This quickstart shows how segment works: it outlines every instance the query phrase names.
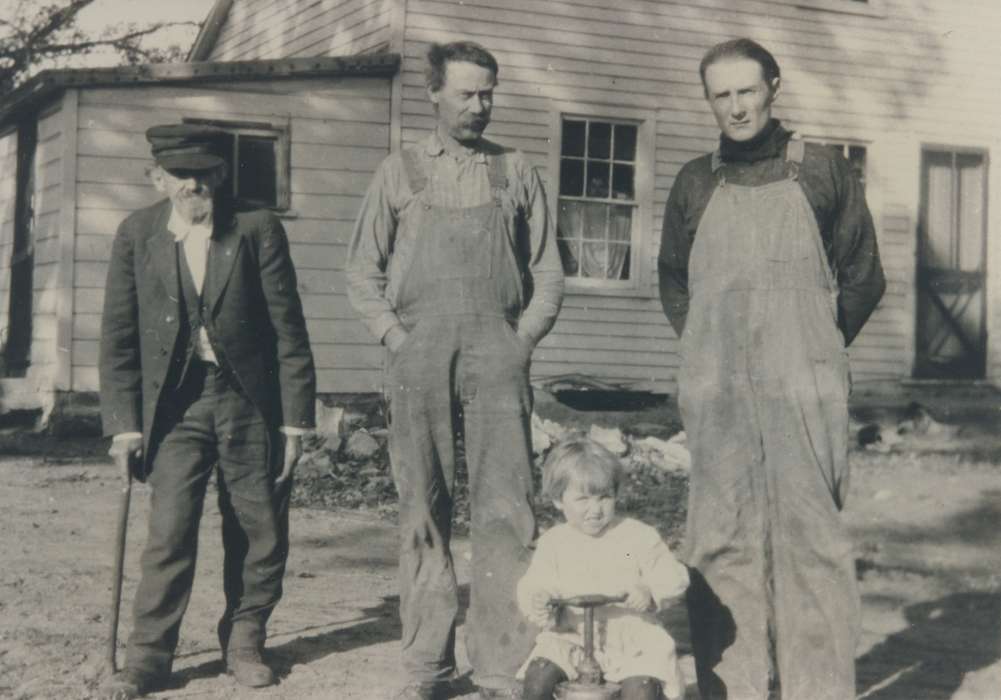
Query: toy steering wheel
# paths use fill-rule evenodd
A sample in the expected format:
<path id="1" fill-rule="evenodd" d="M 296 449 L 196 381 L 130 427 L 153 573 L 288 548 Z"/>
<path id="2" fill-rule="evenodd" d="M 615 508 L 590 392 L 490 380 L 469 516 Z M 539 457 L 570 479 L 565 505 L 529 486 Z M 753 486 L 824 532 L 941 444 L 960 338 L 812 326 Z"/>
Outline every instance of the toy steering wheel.
<path id="1" fill-rule="evenodd" d="M 585 616 L 584 631 L 584 646 L 585 656 L 583 660 L 578 666 L 578 682 L 587 685 L 600 686 L 603 682 L 602 670 L 594 657 L 594 609 L 608 604 L 622 602 L 628 597 L 624 594 L 613 596 L 598 594 L 586 594 L 571 597 L 551 599 L 550 604 L 554 606 L 562 606 L 582 608 Z"/>

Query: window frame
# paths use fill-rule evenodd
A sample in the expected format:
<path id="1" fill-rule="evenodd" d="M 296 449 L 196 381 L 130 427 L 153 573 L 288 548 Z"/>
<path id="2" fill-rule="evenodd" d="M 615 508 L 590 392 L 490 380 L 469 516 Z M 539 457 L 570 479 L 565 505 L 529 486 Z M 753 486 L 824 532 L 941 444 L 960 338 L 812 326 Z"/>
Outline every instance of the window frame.
<path id="1" fill-rule="evenodd" d="M 993 240 L 990 235 L 991 213 L 991 149 L 988 145 L 972 146 L 964 143 L 934 142 L 921 141 L 919 145 L 917 165 L 919 174 L 917 197 L 916 231 L 914 254 L 915 276 L 911 281 L 913 324 L 910 346 L 911 356 L 910 376 L 918 380 L 927 379 L 924 373 L 921 342 L 922 309 L 921 300 L 922 288 L 920 279 L 925 260 L 924 248 L 926 244 L 929 197 L 926 165 L 928 156 L 935 153 L 952 155 L 951 182 L 955 188 L 956 160 L 958 156 L 979 156 L 982 164 L 982 212 L 981 228 L 983 239 L 980 251 L 980 267 L 979 272 L 982 277 L 981 328 L 980 349 L 983 353 L 983 367 L 978 367 L 974 378 L 960 378 L 960 381 L 976 381 L 989 376 L 992 351 L 992 331 L 991 314 L 993 300 L 991 270 Z M 950 195 L 950 219 L 959 213 L 956 209 L 957 200 L 955 190 Z M 951 268 L 961 272 L 961 266 Z M 956 247 L 957 254 L 962 247 Z"/>
<path id="2" fill-rule="evenodd" d="M 844 14 L 867 16 L 878 18 L 886 18 L 885 0 L 866 0 L 866 2 L 857 2 L 853 0 L 779 0 L 801 9 Z"/>
<path id="3" fill-rule="evenodd" d="M 290 120 L 280 123 L 193 117 L 183 117 L 182 123 L 215 127 L 235 135 L 238 141 L 240 136 L 274 137 L 276 141 L 275 156 L 275 195 L 275 205 L 268 205 L 260 202 L 236 199 L 258 208 L 267 209 L 277 213 L 289 213 L 291 206 L 291 137 Z M 231 174 L 234 178 L 234 185 L 237 185 L 239 175 L 238 168 L 234 167 Z"/>
<path id="4" fill-rule="evenodd" d="M 572 102 L 552 102 L 550 110 L 550 147 L 548 163 L 547 190 L 551 194 L 549 207 L 554 235 L 558 235 L 560 192 L 560 174 L 562 147 L 562 128 L 564 120 L 583 120 L 617 124 L 628 124 L 637 126 L 636 154 L 634 164 L 634 197 L 635 207 L 629 256 L 630 279 L 614 280 L 565 276 L 567 292 L 612 296 L 653 297 L 653 292 L 650 287 L 653 255 L 652 251 L 653 201 L 655 176 L 656 112 L 652 110 Z"/>
<path id="5" fill-rule="evenodd" d="M 863 191 L 866 203 L 872 217 L 879 241 L 883 243 L 884 229 L 884 215 L 886 204 L 884 200 L 886 187 L 884 173 L 887 156 L 886 144 L 878 140 L 856 136 L 851 137 L 826 131 L 822 126 L 815 125 L 811 128 L 801 128 L 797 132 L 805 142 L 820 145 L 839 144 L 849 146 L 861 146 L 866 150 L 865 176 Z"/>
<path id="6" fill-rule="evenodd" d="M 870 190 L 872 186 L 872 179 L 870 175 L 872 148 L 872 142 L 855 138 L 844 138 L 802 134 L 802 138 L 804 142 L 827 147 L 834 146 L 841 146 L 847 149 L 854 147 L 861 147 L 865 152 L 865 163 L 862 181 L 863 190 L 866 192 L 868 198 Z M 847 153 L 842 153 L 843 157 L 851 163 L 850 159 Z"/>

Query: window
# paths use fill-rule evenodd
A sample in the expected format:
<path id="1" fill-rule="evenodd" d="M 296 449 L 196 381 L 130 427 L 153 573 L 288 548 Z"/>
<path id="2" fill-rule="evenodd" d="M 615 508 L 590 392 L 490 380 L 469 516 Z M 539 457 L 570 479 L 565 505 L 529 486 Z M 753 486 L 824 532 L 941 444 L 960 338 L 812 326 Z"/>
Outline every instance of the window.
<path id="1" fill-rule="evenodd" d="M 850 14 L 864 15 L 876 17 L 885 17 L 884 0 L 780 0 L 794 5 L 802 9 L 817 10 Z"/>
<path id="2" fill-rule="evenodd" d="M 289 169 L 290 165 L 290 147 L 289 130 L 287 126 L 277 127 L 269 123 L 241 122 L 186 118 L 185 123 L 209 125 L 225 130 L 229 136 L 227 159 L 230 174 L 225 185 L 237 202 L 254 207 L 287 210 L 290 205 Z"/>
<path id="3" fill-rule="evenodd" d="M 841 154 L 849 163 L 853 171 L 859 179 L 865 189 L 866 183 L 866 161 L 867 153 L 866 146 L 858 143 L 839 141 L 830 141 L 819 139 L 808 139 L 810 142 L 826 146 Z"/>
<path id="4" fill-rule="evenodd" d="M 630 281 L 636 276 L 633 267 L 634 237 L 638 222 L 639 200 L 637 193 L 637 161 L 639 125 L 633 122 L 564 117 L 562 121 L 559 164 L 558 241 L 565 274 L 569 278 L 603 281 Z"/>

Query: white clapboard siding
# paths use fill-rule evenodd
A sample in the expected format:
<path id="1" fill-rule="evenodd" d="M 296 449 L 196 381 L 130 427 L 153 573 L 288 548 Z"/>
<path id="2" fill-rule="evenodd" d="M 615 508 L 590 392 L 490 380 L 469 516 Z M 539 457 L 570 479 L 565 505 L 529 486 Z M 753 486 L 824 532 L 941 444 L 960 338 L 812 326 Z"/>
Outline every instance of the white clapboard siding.
<path id="1" fill-rule="evenodd" d="M 350 377 L 354 371 L 367 376 L 373 371 L 369 364 L 351 367 L 333 363 L 343 357 L 371 355 L 371 339 L 346 300 L 343 271 L 346 248 L 362 197 L 379 163 L 389 152 L 390 80 L 361 78 L 348 80 L 323 78 L 316 81 L 261 81 L 239 91 L 230 86 L 164 86 L 92 89 L 81 92 L 78 129 L 77 228 L 74 250 L 73 386 L 77 390 L 96 391 L 101 309 L 111 243 L 118 225 L 130 212 L 161 199 L 145 176 L 150 160 L 144 133 L 152 125 L 194 117 L 236 121 L 264 121 L 289 125 L 291 140 L 291 210 L 281 218 L 289 236 L 319 373 L 321 392 L 344 391 L 360 382 Z"/>
<path id="2" fill-rule="evenodd" d="M 56 340 L 60 252 L 59 241 L 62 200 L 63 117 L 59 101 L 46 107 L 37 118 L 37 140 L 33 165 L 34 173 L 32 200 L 34 215 L 30 236 L 33 253 L 32 287 L 29 298 L 23 301 L 31 305 L 32 319 L 28 372 L 26 377 L 5 380 L 12 392 L 20 392 L 19 386 L 31 388 L 16 401 L 19 407 L 42 407 L 51 396 L 50 376 L 59 359 Z M 0 338 L 6 339 L 9 327 L 10 264 L 14 231 L 14 199 L 16 195 L 16 133 L 11 133 L 1 148 L 4 174 L 0 181 L 3 192 L 0 206 L 3 210 L 2 247 L 0 269 Z M 4 410 L 4 401 L 0 396 L 0 410 Z M 44 387 L 45 391 L 33 391 L 37 387 Z"/>
<path id="3" fill-rule="evenodd" d="M 548 166 L 550 129 L 556 102 L 583 103 L 614 118 L 618 107 L 656 110 L 654 227 L 640 243 L 644 252 L 656 251 L 662 208 L 680 166 L 715 147 L 718 131 L 704 103 L 697 68 L 704 50 L 718 41 L 745 34 L 772 48 L 784 70 L 784 84 L 776 115 L 811 138 L 858 141 L 867 145 L 869 193 L 888 277 L 888 293 L 851 350 L 855 379 L 909 376 L 913 357 L 915 232 L 918 207 L 918 154 L 921 143 L 942 141 L 976 147 L 995 146 L 1000 83 L 990 69 L 998 58 L 991 29 L 1001 27 L 1001 7 L 985 4 L 970 9 L 971 19 L 946 0 L 916 4 L 898 0 L 885 1 L 885 18 L 806 9 L 808 2 L 703 0 L 696 2 L 634 0 L 612 6 L 598 0 L 408 0 L 401 80 L 403 143 L 413 142 L 433 123 L 423 90 L 423 57 L 429 42 L 471 38 L 495 51 L 501 66 L 491 136 L 522 149 L 540 166 Z M 622 368 L 635 361 L 649 362 L 646 378 L 669 388 L 677 362 L 675 339 L 655 301 L 655 286 L 649 285 L 649 298 L 578 295 L 570 285 L 566 305 L 553 331 L 536 352 L 535 373 L 588 371 L 608 379 L 637 378 Z M 641 338 L 652 327 L 662 329 L 663 354 L 644 350 L 626 358 L 615 343 Z M 1001 375 L 1001 350 L 992 354 L 994 371 Z M 1001 311 L 992 312 L 992 329 L 1001 330 Z M 551 194 L 556 186 L 555 173 L 544 172 Z M 994 298 L 1001 302 L 1001 283 L 994 282 Z M 584 347 L 598 358 L 580 355 Z"/>
<path id="4" fill-rule="evenodd" d="M 424 91 L 424 56 L 430 42 L 472 38 L 494 51 L 502 67 L 489 136 L 525 152 L 547 183 L 551 201 L 556 200 L 552 126 L 564 107 L 611 118 L 639 110 L 655 119 L 650 229 L 640 233 L 638 277 L 646 281 L 626 295 L 584 293 L 570 284 L 563 311 L 554 328 L 537 350 L 533 370 L 536 375 L 578 372 L 663 390 L 671 390 L 678 361 L 676 339 L 657 302 L 655 264 L 663 206 L 682 164 L 714 148 L 719 134 L 703 99 L 697 63 L 713 43 L 738 36 L 751 36 L 773 50 L 783 69 L 783 89 L 775 114 L 810 139 L 859 142 L 867 147 L 867 189 L 888 281 L 887 294 L 850 351 L 855 380 L 909 377 L 914 359 L 915 270 L 921 147 L 928 144 L 996 150 L 1001 93 L 996 36 L 1001 26 L 1001 4 L 984 0 L 845 2 L 842 13 L 816 9 L 814 0 L 627 0 L 609 5 L 606 0 L 312 0 L 235 0 L 210 57 L 219 60 L 338 54 L 402 46 L 402 64 L 398 82 L 398 137 L 405 146 L 423 137 L 435 122 Z M 322 344 L 337 343 L 334 325 L 355 318 L 343 295 L 343 256 L 360 188 L 383 155 L 381 129 L 377 145 L 361 143 L 293 145 L 293 165 L 323 176 L 292 175 L 301 203 L 298 240 L 310 246 L 294 251 L 312 320 L 326 324 Z M 331 349 L 331 362 L 347 371 L 323 370 L 340 392 L 379 388 L 378 369 L 352 365 L 354 354 Z M 1001 338 L 1001 274 L 989 277 L 989 337 Z M 97 237 L 113 209 L 80 212 L 80 233 Z M 989 178 L 990 230 L 1001 227 L 1001 178 Z M 991 340 L 988 374 L 1001 381 L 1001 342 Z M 1001 236 L 989 236 L 988 269 L 1001 267 Z M 164 94 L 158 109 L 175 109 L 171 102 L 188 99 L 186 90 Z M 81 135 L 82 163 L 101 157 Z M 356 321 L 349 342 L 365 346 L 364 330 Z M 186 109 L 212 109 L 211 100 L 195 99 Z M 77 251 L 99 251 L 99 242 L 79 241 Z M 129 184 L 117 170 L 102 184 Z M 348 168 L 329 169 L 326 164 L 340 161 Z M 381 356 L 372 344 L 370 362 Z"/>
<path id="5" fill-rule="evenodd" d="M 280 58 L 292 56 L 329 56 L 348 55 L 384 49 L 389 46 L 391 17 L 394 0 L 296 0 L 280 3 L 252 0 L 235 2 L 208 60 L 242 60 Z"/>

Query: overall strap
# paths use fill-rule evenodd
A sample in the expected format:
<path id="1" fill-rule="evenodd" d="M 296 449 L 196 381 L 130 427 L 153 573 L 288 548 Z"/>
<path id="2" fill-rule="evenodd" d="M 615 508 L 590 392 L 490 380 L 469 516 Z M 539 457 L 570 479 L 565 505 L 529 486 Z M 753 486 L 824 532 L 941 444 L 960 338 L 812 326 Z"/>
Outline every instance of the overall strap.
<path id="1" fill-rule="evenodd" d="M 411 191 L 415 196 L 421 193 L 426 187 L 428 178 L 424 168 L 420 161 L 417 150 L 408 148 L 401 151 L 401 156 L 405 174 Z"/>
<path id="2" fill-rule="evenodd" d="M 507 167 L 507 156 L 502 152 L 501 154 L 487 156 L 488 176 L 491 189 L 494 193 L 499 190 L 506 191 L 508 186 Z"/>
<path id="3" fill-rule="evenodd" d="M 805 151 L 805 142 L 795 131 L 787 143 L 786 150 L 786 161 L 788 168 L 788 177 L 794 180 L 798 180 L 799 171 L 804 159 Z"/>
<path id="4" fill-rule="evenodd" d="M 720 149 L 718 147 L 712 152 L 711 161 L 711 171 L 716 177 L 718 185 L 725 185 L 726 180 L 723 168 L 723 162 Z"/>

